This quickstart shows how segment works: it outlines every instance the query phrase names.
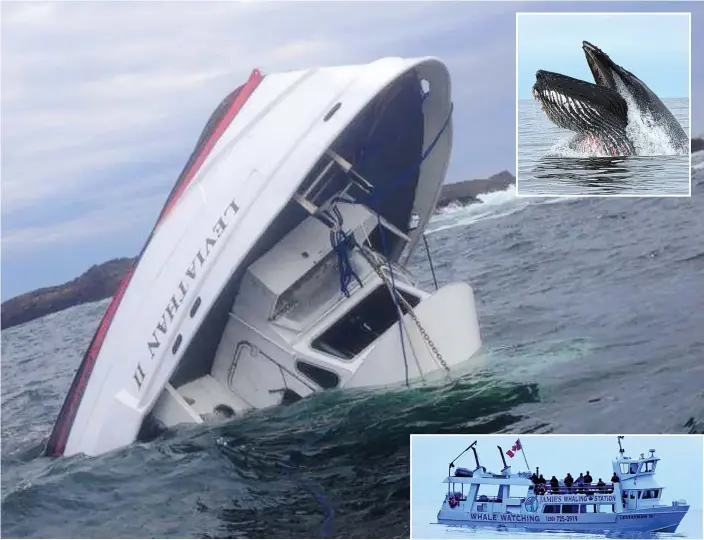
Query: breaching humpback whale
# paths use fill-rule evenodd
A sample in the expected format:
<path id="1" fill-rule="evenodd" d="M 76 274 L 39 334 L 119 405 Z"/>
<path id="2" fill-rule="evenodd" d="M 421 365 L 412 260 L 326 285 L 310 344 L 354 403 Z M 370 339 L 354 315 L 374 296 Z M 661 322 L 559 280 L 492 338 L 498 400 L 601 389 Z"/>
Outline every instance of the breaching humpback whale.
<path id="1" fill-rule="evenodd" d="M 558 126 L 576 132 L 576 137 L 570 141 L 570 148 L 581 152 L 598 153 L 614 156 L 635 155 L 636 149 L 627 132 L 629 104 L 638 108 L 637 113 L 661 129 L 676 152 L 684 154 L 689 152 L 690 139 L 672 113 L 649 87 L 635 75 L 614 62 L 605 52 L 587 41 L 583 41 L 583 50 L 596 84 L 591 83 L 556 73 L 540 70 L 536 74 L 536 81 L 532 90 L 534 98 L 538 100 L 549 119 Z"/>

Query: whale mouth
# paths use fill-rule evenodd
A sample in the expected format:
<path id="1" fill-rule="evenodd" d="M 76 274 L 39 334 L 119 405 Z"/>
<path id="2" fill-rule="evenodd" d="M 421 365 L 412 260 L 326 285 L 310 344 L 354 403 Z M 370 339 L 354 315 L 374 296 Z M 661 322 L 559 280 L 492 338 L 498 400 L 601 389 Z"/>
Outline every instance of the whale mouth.
<path id="1" fill-rule="evenodd" d="M 586 60 L 592 74 L 597 85 L 607 87 L 613 89 L 617 87 L 612 73 L 616 66 L 609 56 L 599 48 L 587 41 L 583 41 L 582 48 L 585 54 Z"/>
<path id="2" fill-rule="evenodd" d="M 536 81 L 532 89 L 533 97 L 538 101 L 549 120 L 557 126 L 579 134 L 577 148 L 583 151 L 598 151 L 610 155 L 629 155 L 635 151 L 627 135 L 626 129 L 628 124 L 628 104 L 615 90 L 557 73 L 540 70 L 536 74 Z"/>
<path id="3" fill-rule="evenodd" d="M 597 134 L 605 130 L 625 130 L 627 123 L 628 106 L 625 100 L 615 91 L 608 88 L 557 73 L 541 70 L 536 73 L 536 81 L 532 89 L 533 97 L 540 102 L 543 109 L 550 120 L 560 127 L 579 133 Z"/>

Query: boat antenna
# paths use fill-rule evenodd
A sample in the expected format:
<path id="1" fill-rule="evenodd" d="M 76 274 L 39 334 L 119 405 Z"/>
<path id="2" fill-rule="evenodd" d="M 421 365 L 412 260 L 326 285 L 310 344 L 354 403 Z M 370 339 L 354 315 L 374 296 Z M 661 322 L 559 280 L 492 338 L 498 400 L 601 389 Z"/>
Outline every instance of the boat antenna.
<path id="1" fill-rule="evenodd" d="M 451 461 L 448 467 L 448 477 L 451 476 L 451 469 L 455 467 L 454 461 L 455 462 L 456 461 L 469 450 L 474 447 L 477 443 L 476 439 L 475 441 L 459 454 L 455 459 Z M 476 456 L 476 452 L 475 450 L 475 454 Z"/>
<path id="2" fill-rule="evenodd" d="M 508 467 L 503 453 L 502 447 L 497 445 L 504 467 L 504 469 Z"/>
<path id="3" fill-rule="evenodd" d="M 621 444 L 621 440 L 624 439 L 624 436 L 617 436 L 619 447 L 619 451 L 621 455 L 621 458 L 623 458 L 623 455 L 625 451 L 622 446 Z"/>
<path id="4" fill-rule="evenodd" d="M 432 276 L 434 285 L 436 292 L 438 289 L 438 283 L 437 281 L 431 253 L 428 246 L 427 237 L 424 231 L 422 234 L 423 241 L 427 256 Z"/>

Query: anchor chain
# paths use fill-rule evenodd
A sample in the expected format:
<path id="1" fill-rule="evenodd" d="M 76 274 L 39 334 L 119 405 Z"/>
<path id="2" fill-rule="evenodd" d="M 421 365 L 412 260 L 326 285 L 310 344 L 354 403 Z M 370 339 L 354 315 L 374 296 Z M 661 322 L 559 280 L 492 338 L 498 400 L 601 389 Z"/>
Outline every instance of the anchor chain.
<path id="1" fill-rule="evenodd" d="M 428 346 L 433 354 L 449 377 L 450 369 L 431 337 L 425 329 L 415 313 L 412 306 L 408 302 L 402 295 L 398 294 L 398 297 L 408 312 L 418 329 L 421 336 Z M 391 287 L 388 279 L 382 271 L 380 266 L 373 258 L 364 246 L 359 246 L 361 252 L 367 261 L 372 267 L 377 274 L 388 287 Z"/>

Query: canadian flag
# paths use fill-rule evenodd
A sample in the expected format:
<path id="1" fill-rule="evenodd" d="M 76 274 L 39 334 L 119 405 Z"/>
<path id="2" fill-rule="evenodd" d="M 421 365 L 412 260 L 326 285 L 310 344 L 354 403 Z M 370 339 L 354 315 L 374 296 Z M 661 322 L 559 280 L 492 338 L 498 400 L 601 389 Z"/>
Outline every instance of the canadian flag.
<path id="1" fill-rule="evenodd" d="M 506 453 L 510 458 L 514 457 L 515 453 L 521 450 L 521 446 L 520 439 L 517 439 L 516 443 L 514 444 L 512 448 L 507 451 Z"/>

